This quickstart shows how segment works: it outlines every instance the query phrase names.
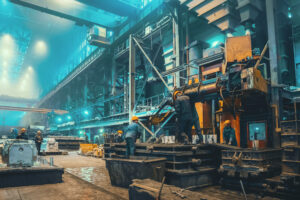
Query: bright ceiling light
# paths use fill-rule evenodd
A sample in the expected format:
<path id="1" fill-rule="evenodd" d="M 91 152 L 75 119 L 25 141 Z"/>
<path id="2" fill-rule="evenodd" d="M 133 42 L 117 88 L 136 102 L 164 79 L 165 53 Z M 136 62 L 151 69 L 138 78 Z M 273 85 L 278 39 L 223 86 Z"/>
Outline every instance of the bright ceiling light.
<path id="1" fill-rule="evenodd" d="M 7 34 L 5 34 L 4 36 L 3 34 L 2 40 L 4 44 L 9 44 L 13 43 L 13 39 L 11 35 Z"/>
<path id="2" fill-rule="evenodd" d="M 8 82 L 6 77 L 2 77 L 2 80 L 1 80 L 3 84 L 7 84 L 7 82 Z"/>
<path id="3" fill-rule="evenodd" d="M 214 47 L 215 47 L 221 42 L 217 41 L 214 41 L 211 46 Z"/>
<path id="4" fill-rule="evenodd" d="M 33 71 L 33 67 L 31 66 L 29 66 L 28 69 L 29 72 L 32 72 Z"/>
<path id="5" fill-rule="evenodd" d="M 12 59 L 14 55 L 15 49 L 15 44 L 14 40 L 11 35 L 7 34 L 4 34 L 0 39 L 0 56 L 1 60 L 8 61 Z"/>
<path id="6" fill-rule="evenodd" d="M 45 56 L 47 54 L 47 50 L 48 50 L 47 46 L 45 42 L 41 40 L 40 40 L 36 42 L 34 48 L 35 53 L 40 56 Z"/>

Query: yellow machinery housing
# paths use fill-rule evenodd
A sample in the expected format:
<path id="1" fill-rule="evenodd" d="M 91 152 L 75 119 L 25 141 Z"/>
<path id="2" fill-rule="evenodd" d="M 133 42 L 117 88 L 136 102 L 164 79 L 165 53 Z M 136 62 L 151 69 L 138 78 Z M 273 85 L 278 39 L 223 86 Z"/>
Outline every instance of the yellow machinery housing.
<path id="1" fill-rule="evenodd" d="M 96 148 L 98 148 L 98 145 L 96 144 L 80 144 L 80 150 L 81 154 L 86 155 L 94 152 L 92 151 Z"/>

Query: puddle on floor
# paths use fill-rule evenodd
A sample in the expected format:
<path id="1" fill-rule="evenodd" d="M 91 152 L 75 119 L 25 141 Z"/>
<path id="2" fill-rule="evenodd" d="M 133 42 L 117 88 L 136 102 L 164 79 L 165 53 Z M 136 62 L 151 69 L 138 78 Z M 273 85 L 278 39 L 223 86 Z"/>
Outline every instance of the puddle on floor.
<path id="1" fill-rule="evenodd" d="M 128 189 L 124 188 L 115 187 L 111 185 L 109 175 L 105 167 L 82 167 L 78 168 L 65 168 L 65 171 L 78 177 L 84 180 L 97 186 L 105 189 L 125 197 L 129 196 L 128 195 Z"/>
<path id="2" fill-rule="evenodd" d="M 96 185 L 101 184 L 110 184 L 109 178 L 107 172 L 105 171 L 106 169 L 98 167 L 83 167 L 79 168 L 66 168 L 65 170 L 70 173 L 88 182 L 92 183 Z"/>

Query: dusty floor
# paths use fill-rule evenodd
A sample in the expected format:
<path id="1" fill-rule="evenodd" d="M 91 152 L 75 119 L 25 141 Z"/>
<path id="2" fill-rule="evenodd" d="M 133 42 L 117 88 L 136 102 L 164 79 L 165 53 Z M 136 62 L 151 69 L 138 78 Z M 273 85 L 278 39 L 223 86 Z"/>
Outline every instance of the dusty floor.
<path id="1" fill-rule="evenodd" d="M 66 168 L 63 177 L 63 183 L 32 186 L 28 186 L 9 188 L 4 188 L 0 189 L 0 200 L 75 200 L 111 200 L 128 199 L 128 189 L 111 186 L 108 173 L 105 167 L 105 161 L 99 158 L 87 157 L 78 155 L 77 152 L 72 152 L 68 155 L 52 156 L 54 159 L 54 165 Z M 245 199 L 241 193 L 242 192 L 224 190 L 217 186 L 202 188 L 199 192 L 205 196 L 209 195 L 213 199 Z M 262 199 L 253 194 L 248 194 L 248 199 Z M 49 161 L 50 156 L 44 158 Z"/>
<path id="2" fill-rule="evenodd" d="M 32 186 L 28 186 L 9 188 L 0 188 L 0 200 L 70 200 L 105 200 L 128 199 L 128 190 L 124 188 L 118 188 L 110 185 L 109 177 L 105 168 L 105 161 L 98 158 L 80 156 L 73 152 L 66 156 L 53 156 L 55 165 L 65 167 L 65 173 L 63 176 L 63 183 Z M 49 161 L 49 156 L 45 158 Z"/>

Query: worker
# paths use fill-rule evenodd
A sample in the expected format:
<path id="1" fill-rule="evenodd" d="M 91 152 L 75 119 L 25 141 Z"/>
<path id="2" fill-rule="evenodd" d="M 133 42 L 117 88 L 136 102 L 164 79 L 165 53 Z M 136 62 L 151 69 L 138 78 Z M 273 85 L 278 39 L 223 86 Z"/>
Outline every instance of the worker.
<path id="1" fill-rule="evenodd" d="M 12 128 L 10 132 L 10 134 L 8 138 L 11 139 L 16 139 L 16 138 L 18 135 L 18 130 L 16 128 Z"/>
<path id="2" fill-rule="evenodd" d="M 231 122 L 230 120 L 226 120 L 224 124 L 225 126 L 223 130 L 223 141 L 226 145 L 227 144 L 234 146 L 237 146 L 237 142 L 236 138 L 235 131 L 231 126 Z"/>
<path id="3" fill-rule="evenodd" d="M 87 134 L 84 132 L 85 142 L 86 143 L 88 144 L 89 143 L 89 139 Z"/>
<path id="4" fill-rule="evenodd" d="M 41 143 L 42 145 L 43 139 L 42 134 L 40 130 L 38 130 L 36 135 L 35 138 L 35 142 L 38 153 L 38 155 L 40 155 Z"/>
<path id="5" fill-rule="evenodd" d="M 198 137 L 196 141 L 197 144 L 203 143 L 203 136 L 201 132 L 202 132 L 200 125 L 199 118 L 199 116 L 197 112 L 195 104 L 192 104 L 192 108 L 193 120 L 194 118 L 193 122 L 194 128 L 195 126 L 196 133 Z"/>
<path id="6" fill-rule="evenodd" d="M 117 133 L 117 135 L 116 142 L 119 143 L 123 142 L 123 131 L 122 130 L 118 130 Z"/>
<path id="7" fill-rule="evenodd" d="M 177 135 L 177 139 L 179 142 L 183 142 L 182 140 L 182 136 L 187 135 L 188 139 L 188 143 L 192 143 L 192 138 L 191 131 L 193 124 L 193 119 L 192 110 L 191 106 L 190 99 L 187 95 L 183 94 L 181 91 L 177 91 L 174 93 L 175 101 L 174 103 L 175 107 L 176 120 L 179 131 L 179 135 Z"/>
<path id="8" fill-rule="evenodd" d="M 129 124 L 127 128 L 125 137 L 126 145 L 126 157 L 129 158 L 131 154 L 132 155 L 135 155 L 135 145 L 136 139 L 140 137 L 141 134 L 140 133 L 138 123 L 139 118 L 137 116 L 133 116 L 132 119 L 132 123 Z"/>
<path id="9" fill-rule="evenodd" d="M 22 128 L 20 132 L 17 136 L 16 139 L 21 139 L 28 140 L 28 136 L 26 134 L 26 129 L 24 128 Z"/>

